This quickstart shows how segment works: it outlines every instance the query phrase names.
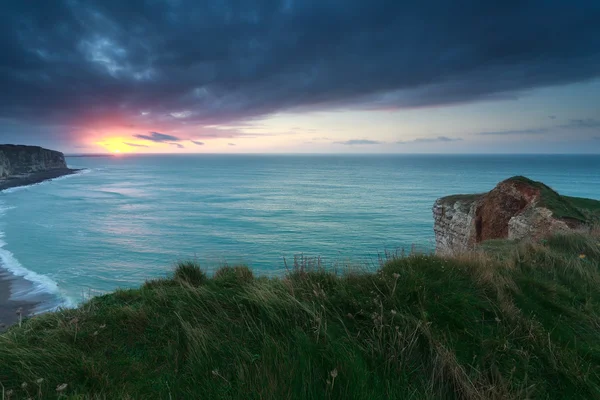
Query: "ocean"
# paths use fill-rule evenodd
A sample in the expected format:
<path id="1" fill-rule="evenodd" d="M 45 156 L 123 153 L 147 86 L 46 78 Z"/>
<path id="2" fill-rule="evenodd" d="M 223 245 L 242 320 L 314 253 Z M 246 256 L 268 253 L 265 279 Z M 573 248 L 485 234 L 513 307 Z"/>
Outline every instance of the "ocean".
<path id="1" fill-rule="evenodd" d="M 137 287 L 146 279 L 166 276 L 177 261 L 195 259 L 210 272 L 224 264 L 247 263 L 258 275 L 281 276 L 295 256 L 320 257 L 326 266 L 350 265 L 376 269 L 378 257 L 388 251 L 416 248 L 427 252 L 434 249 L 432 206 L 436 198 L 451 194 L 489 191 L 500 181 L 514 175 L 522 175 L 544 182 L 563 194 L 600 199 L 600 156 L 594 155 L 186 155 L 137 156 L 125 155 L 120 157 L 68 158 L 69 167 L 86 169 L 80 173 L 35 185 L 0 192 L 0 268 L 13 275 L 11 299 L 39 301 L 38 312 L 62 306 L 74 306 L 86 298 L 120 288 Z"/>

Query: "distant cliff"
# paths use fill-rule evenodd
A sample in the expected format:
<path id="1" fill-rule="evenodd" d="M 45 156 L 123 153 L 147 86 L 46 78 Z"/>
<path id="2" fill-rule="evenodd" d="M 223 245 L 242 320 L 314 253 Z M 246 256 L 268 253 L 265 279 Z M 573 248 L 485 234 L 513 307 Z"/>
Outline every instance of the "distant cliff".
<path id="1" fill-rule="evenodd" d="M 560 195 L 545 184 L 522 177 L 514 177 L 499 183 L 492 191 L 482 194 L 448 196 L 437 200 L 433 206 L 434 228 L 436 243 L 436 251 L 441 254 L 450 254 L 473 249 L 478 243 L 492 239 L 504 239 L 519 240 L 527 238 L 538 239 L 553 233 L 579 230 L 584 231 L 600 221 L 600 201 L 564 196 Z"/>
<path id="2" fill-rule="evenodd" d="M 40 172 L 56 169 L 66 169 L 67 167 L 64 156 L 61 152 L 46 149 L 36 146 L 12 145 L 0 145 L 0 179 L 18 175 Z"/>

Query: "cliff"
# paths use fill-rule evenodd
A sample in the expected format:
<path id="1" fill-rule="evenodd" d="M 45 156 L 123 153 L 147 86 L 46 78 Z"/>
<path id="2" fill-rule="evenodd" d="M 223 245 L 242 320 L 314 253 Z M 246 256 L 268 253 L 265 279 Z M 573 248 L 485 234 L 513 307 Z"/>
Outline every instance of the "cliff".
<path id="1" fill-rule="evenodd" d="M 64 156 L 61 152 L 46 149 L 36 146 L 12 145 L 0 145 L 0 179 L 4 179 L 12 176 L 32 173 L 46 171 L 54 169 L 66 169 L 67 167 Z"/>
<path id="2" fill-rule="evenodd" d="M 519 240 L 527 238 L 538 239 L 554 233 L 589 230 L 592 225 L 600 220 L 600 201 L 562 196 L 549 187 L 542 183 L 518 176 L 502 181 L 490 192 L 481 194 L 448 196 L 437 200 L 433 206 L 434 229 L 436 240 L 436 251 L 441 254 L 457 253 L 473 249 L 477 244 L 490 239 L 500 239 Z"/>

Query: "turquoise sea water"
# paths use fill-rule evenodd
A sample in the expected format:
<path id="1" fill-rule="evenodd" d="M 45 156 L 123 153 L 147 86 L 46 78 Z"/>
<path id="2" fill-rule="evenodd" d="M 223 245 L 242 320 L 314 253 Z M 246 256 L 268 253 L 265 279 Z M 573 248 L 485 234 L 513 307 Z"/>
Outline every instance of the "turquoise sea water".
<path id="1" fill-rule="evenodd" d="M 201 155 L 196 156 L 128 156 L 105 158 L 67 158 L 71 167 L 88 169 L 83 173 L 33 186 L 0 192 L 0 266 L 21 277 L 13 282 L 12 298 L 45 300 L 41 310 L 61 304 L 73 305 L 88 296 L 124 287 L 135 287 L 146 279 L 165 275 L 177 260 L 197 258 L 209 271 L 225 263 L 246 263 L 259 274 L 276 275 L 285 272 L 283 258 L 292 259 L 294 255 L 321 256 L 328 265 L 348 263 L 375 266 L 379 253 L 414 246 L 427 250 L 434 249 L 431 207 L 436 198 L 450 194 L 488 191 L 499 181 L 514 175 L 523 175 L 545 182 L 563 194 L 600 199 L 600 156 L 504 156 L 376 155 L 330 156 Z"/>

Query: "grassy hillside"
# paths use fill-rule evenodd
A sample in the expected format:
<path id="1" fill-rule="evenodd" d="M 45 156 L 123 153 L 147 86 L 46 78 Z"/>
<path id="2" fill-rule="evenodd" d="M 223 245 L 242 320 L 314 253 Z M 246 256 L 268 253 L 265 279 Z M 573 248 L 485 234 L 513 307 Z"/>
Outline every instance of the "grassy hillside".
<path id="1" fill-rule="evenodd" d="M 600 399 L 600 238 L 595 236 L 561 236 L 536 244 L 492 246 L 496 251 L 449 259 L 420 255 L 388 259 L 376 273 L 350 271 L 334 274 L 301 262 L 283 279 L 256 278 L 246 267 L 225 267 L 209 279 L 193 262 L 179 265 L 170 279 L 152 281 L 135 290 L 123 290 L 91 300 L 79 308 L 38 316 L 0 336 L 0 381 L 4 399 L 28 398 L 169 399 L 502 399 L 509 398 Z"/>

